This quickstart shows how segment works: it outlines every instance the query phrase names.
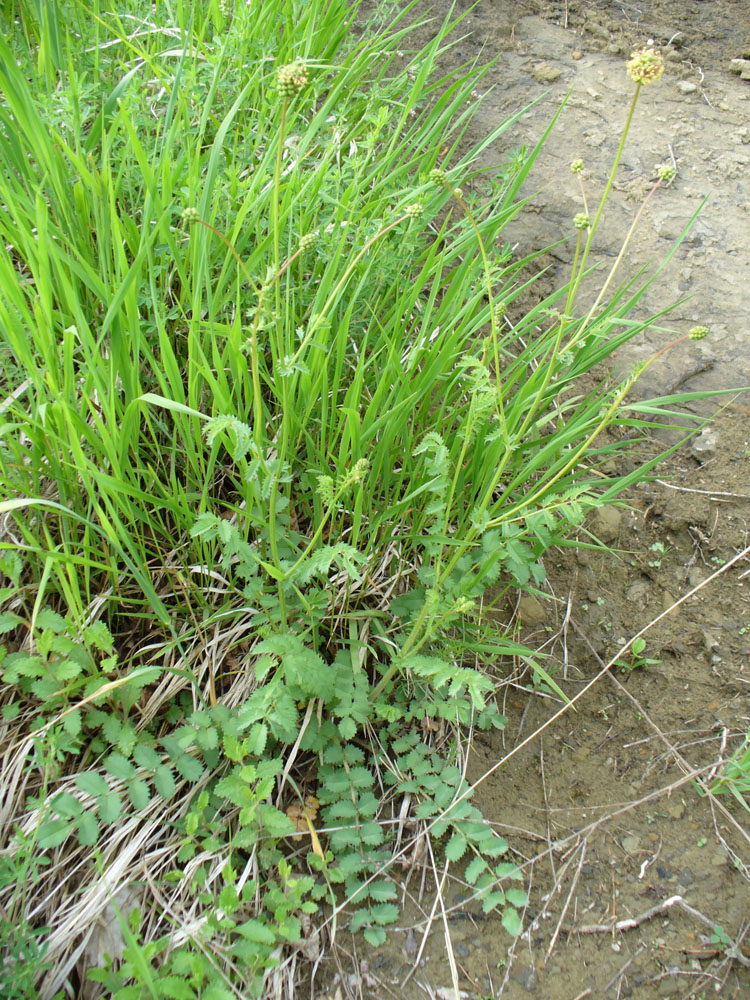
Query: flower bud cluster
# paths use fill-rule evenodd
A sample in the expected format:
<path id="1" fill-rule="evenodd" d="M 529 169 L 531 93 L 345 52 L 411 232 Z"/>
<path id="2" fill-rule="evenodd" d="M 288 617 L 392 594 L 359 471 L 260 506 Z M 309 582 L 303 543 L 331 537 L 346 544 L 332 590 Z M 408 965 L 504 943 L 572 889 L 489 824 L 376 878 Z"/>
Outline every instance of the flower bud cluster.
<path id="1" fill-rule="evenodd" d="M 318 242 L 319 236 L 318 231 L 307 233 L 301 236 L 299 242 L 299 251 L 304 254 L 313 250 Z"/>
<path id="2" fill-rule="evenodd" d="M 294 96 L 301 91 L 308 81 L 308 72 L 307 67 L 300 63 L 293 63 L 280 66 L 277 71 L 277 84 L 279 93 L 281 97 L 288 99 Z"/>
<path id="3" fill-rule="evenodd" d="M 647 84 L 659 81 L 664 72 L 665 66 L 661 53 L 648 45 L 646 48 L 638 50 L 632 53 L 631 58 L 626 65 L 628 74 L 635 83 L 642 84 Z"/>
<path id="4" fill-rule="evenodd" d="M 659 180 L 667 183 L 674 179 L 676 175 L 676 170 L 672 164 L 661 164 L 656 167 L 656 173 Z"/>

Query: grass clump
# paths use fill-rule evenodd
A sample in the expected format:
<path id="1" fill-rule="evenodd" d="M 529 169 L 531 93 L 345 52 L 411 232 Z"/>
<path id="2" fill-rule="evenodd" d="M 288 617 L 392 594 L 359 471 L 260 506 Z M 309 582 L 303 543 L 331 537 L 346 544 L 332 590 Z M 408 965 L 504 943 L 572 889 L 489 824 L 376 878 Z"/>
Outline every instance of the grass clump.
<path id="1" fill-rule="evenodd" d="M 355 9 L 341 0 L 144 6 L 132 0 L 116 7 L 67 4 L 6 3 L 0 53 L 0 350 L 3 356 L 0 443 L 2 614 L 3 878 L 0 885 L 9 970 L 30 955 L 40 996 L 69 995 L 79 981 L 117 998 L 262 996 L 273 976 L 294 978 L 293 955 L 315 956 L 313 924 L 325 905 L 346 901 L 352 925 L 376 945 L 399 914 L 391 858 L 402 849 L 401 802 L 412 797 L 416 828 L 442 840 L 449 861 L 467 860 L 466 878 L 487 910 L 499 908 L 506 929 L 517 934 L 525 898 L 507 847 L 472 805 L 459 760 L 444 752 L 447 733 L 505 724 L 493 698 L 502 656 L 523 656 L 536 682 L 558 689 L 540 659 L 514 641 L 511 625 L 483 613 L 490 591 L 498 605 L 510 588 L 542 586 L 544 551 L 567 541 L 591 507 L 612 501 L 636 476 L 610 477 L 599 469 L 621 445 L 602 438 L 611 423 L 639 423 L 622 408 L 635 375 L 619 385 L 584 381 L 591 369 L 648 324 L 628 319 L 643 290 L 625 285 L 577 319 L 574 306 L 596 223 L 575 224 L 581 263 L 563 290 L 509 322 L 535 281 L 503 240 L 503 229 L 523 207 L 518 193 L 545 139 L 492 176 L 490 197 L 475 194 L 476 159 L 518 116 L 464 153 L 481 68 L 441 78 L 435 67 L 450 38 L 447 23 L 424 50 L 403 57 L 409 31 L 398 21 L 360 38 L 351 30 Z"/>

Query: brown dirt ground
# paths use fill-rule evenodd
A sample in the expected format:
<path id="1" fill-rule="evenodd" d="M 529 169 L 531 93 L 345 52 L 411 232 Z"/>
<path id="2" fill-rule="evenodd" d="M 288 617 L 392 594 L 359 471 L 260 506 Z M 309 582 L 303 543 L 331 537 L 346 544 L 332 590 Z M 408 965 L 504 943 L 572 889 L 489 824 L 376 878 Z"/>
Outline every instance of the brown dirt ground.
<path id="1" fill-rule="evenodd" d="M 508 725 L 501 735 L 473 739 L 467 777 L 475 781 L 537 731 L 479 786 L 476 802 L 507 839 L 525 873 L 530 894 L 522 935 L 514 944 L 495 915 L 484 918 L 478 906 L 460 906 L 467 890 L 457 865 L 443 896 L 451 911 L 446 922 L 426 920 L 434 901 L 434 880 L 413 877 L 405 893 L 403 918 L 385 946 L 374 953 L 343 933 L 339 937 L 340 974 L 326 959 L 317 982 L 331 998 L 348 996 L 453 999 L 447 950 L 456 960 L 463 997 L 546 998 L 550 1000 L 750 997 L 750 826 L 747 813 L 727 794 L 712 799 L 701 794 L 691 774 L 716 777 L 718 765 L 738 748 L 750 727 L 750 563 L 745 556 L 712 580 L 712 575 L 750 544 L 750 435 L 745 396 L 712 420 L 715 442 L 699 459 L 687 444 L 663 461 L 656 480 L 637 487 L 619 512 L 600 515 L 589 527 L 611 550 L 561 551 L 548 559 L 549 600 L 522 603 L 526 639 L 547 653 L 569 698 L 576 696 L 633 635 L 667 609 L 673 609 L 648 631 L 645 655 L 655 662 L 633 669 L 617 667 L 602 675 L 574 707 L 545 727 L 562 703 L 534 691 L 519 671 L 500 690 Z M 727 70 L 728 58 L 750 57 L 750 4 L 745 0 L 480 0 L 466 21 L 468 35 L 449 58 L 458 63 L 492 44 L 501 52 L 502 88 L 488 115 L 505 113 L 536 92 L 529 68 L 580 51 L 596 70 L 607 57 L 618 74 L 630 49 L 650 37 L 669 48 L 683 78 L 715 75 L 725 89 L 727 128 L 738 128 L 734 114 L 750 94 L 750 84 Z M 738 295 L 720 295 L 710 303 L 712 325 L 732 330 L 708 376 L 698 375 L 689 388 L 726 388 L 747 370 L 747 260 L 728 261 Z M 547 245 L 557 234 L 549 195 L 531 223 L 516 236 L 524 250 Z M 720 201 L 718 218 L 745 211 L 742 171 Z M 588 120 L 583 110 L 567 124 L 562 156 L 584 143 Z M 632 216 L 614 206 L 615 221 L 607 236 L 615 246 Z M 703 918 L 722 926 L 738 953 L 718 946 Z M 703 354 L 683 358 L 675 374 L 690 374 Z M 710 250 L 710 239 L 686 247 L 685 269 L 692 254 Z M 704 142 L 718 127 L 704 104 Z M 615 930 L 590 929 L 630 918 L 637 926 Z M 662 218 L 666 239 L 672 234 L 668 202 Z M 415 969 L 415 953 L 429 924 L 426 946 Z M 636 458 L 665 445 L 655 437 Z M 680 285 L 657 288 L 663 300 Z M 677 896 L 693 911 L 665 903 Z"/>

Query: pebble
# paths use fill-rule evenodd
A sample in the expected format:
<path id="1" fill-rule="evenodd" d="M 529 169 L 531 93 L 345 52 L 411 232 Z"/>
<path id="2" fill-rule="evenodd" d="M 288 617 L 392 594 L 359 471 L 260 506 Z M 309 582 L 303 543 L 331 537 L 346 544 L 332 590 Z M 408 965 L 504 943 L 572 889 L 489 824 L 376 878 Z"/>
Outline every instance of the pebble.
<path id="1" fill-rule="evenodd" d="M 563 74 L 560 68 L 550 63 L 542 62 L 533 67 L 531 71 L 533 78 L 541 83 L 551 83 L 557 80 Z"/>
<path id="2" fill-rule="evenodd" d="M 697 91 L 697 85 L 691 82 L 686 80 L 682 80 L 677 83 L 677 87 L 680 92 L 684 94 L 688 94 L 693 93 Z"/>
<path id="3" fill-rule="evenodd" d="M 616 541 L 619 535 L 622 518 L 621 512 L 616 507 L 610 506 L 604 506 L 596 509 L 591 519 L 591 529 L 594 535 L 601 541 L 606 544 Z"/>
<path id="4" fill-rule="evenodd" d="M 638 853 L 641 849 L 641 843 L 640 838 L 634 835 L 626 836 L 622 841 L 622 847 L 628 854 L 632 855 Z"/>
<path id="5" fill-rule="evenodd" d="M 691 443 L 691 451 L 694 457 L 703 462 L 714 456 L 717 450 L 719 442 L 718 434 L 714 431 L 706 428 L 701 434 L 694 438 Z"/>
<path id="6" fill-rule="evenodd" d="M 531 627 L 537 626 L 547 622 L 550 618 L 548 611 L 544 608 L 540 601 L 532 594 L 524 594 L 519 601 L 518 612 L 521 621 L 523 625 Z"/>
<path id="7" fill-rule="evenodd" d="M 634 604 L 640 607 L 645 607 L 648 601 L 648 585 L 642 581 L 637 581 L 629 587 L 626 593 L 626 601 L 631 604 Z"/>

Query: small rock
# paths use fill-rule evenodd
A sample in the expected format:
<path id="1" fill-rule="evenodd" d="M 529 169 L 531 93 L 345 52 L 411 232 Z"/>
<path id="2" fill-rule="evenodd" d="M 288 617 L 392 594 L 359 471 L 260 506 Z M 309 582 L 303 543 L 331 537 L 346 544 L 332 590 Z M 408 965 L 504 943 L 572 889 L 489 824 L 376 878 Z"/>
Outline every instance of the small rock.
<path id="1" fill-rule="evenodd" d="M 697 91 L 697 85 L 691 82 L 686 80 L 682 80 L 677 83 L 677 87 L 680 92 L 684 94 L 688 94 L 693 93 Z"/>
<path id="2" fill-rule="evenodd" d="M 522 623 L 526 626 L 537 626 L 547 622 L 550 616 L 548 612 L 534 595 L 530 594 L 524 594 L 520 599 L 518 606 L 518 613 Z"/>
<path id="3" fill-rule="evenodd" d="M 667 978 L 661 981 L 659 985 L 658 992 L 659 997 L 668 997 L 683 993 L 684 987 L 682 978 L 675 976 L 672 978 Z"/>
<path id="4" fill-rule="evenodd" d="M 620 529 L 622 516 L 620 511 L 616 508 L 612 506 L 604 506 L 597 509 L 592 516 L 591 521 L 591 528 L 594 535 L 601 541 L 606 544 L 613 542 L 618 538 Z"/>
<path id="5" fill-rule="evenodd" d="M 640 838 L 634 835 L 626 836 L 622 841 L 622 847 L 628 854 L 633 855 L 638 853 L 641 849 L 641 843 Z"/>
<path id="6" fill-rule="evenodd" d="M 666 611 L 674 605 L 675 599 L 670 592 L 665 590 L 662 595 L 662 610 Z"/>
<path id="7" fill-rule="evenodd" d="M 677 820 L 682 818 L 685 813 L 686 808 L 684 803 L 678 800 L 674 800 L 669 802 L 666 806 L 665 811 L 670 818 Z"/>
<path id="8" fill-rule="evenodd" d="M 561 76 L 562 72 L 560 68 L 550 63 L 542 62 L 533 67 L 531 71 L 533 78 L 541 83 L 551 83 L 557 80 Z"/>
<path id="9" fill-rule="evenodd" d="M 722 867 L 728 863 L 728 856 L 724 851 L 718 850 L 711 857 L 709 863 L 712 867 Z"/>
<path id="10" fill-rule="evenodd" d="M 573 60 L 577 61 L 581 59 L 583 55 L 584 54 L 580 51 L 576 50 L 571 53 L 571 56 Z"/>
<path id="11" fill-rule="evenodd" d="M 713 654 L 719 647 L 719 640 L 716 634 L 709 630 L 703 630 L 702 635 L 703 643 L 706 653 Z"/>
<path id="12" fill-rule="evenodd" d="M 701 434 L 694 438 L 691 444 L 691 451 L 694 457 L 703 463 L 714 456 L 718 447 L 719 440 L 718 435 L 715 431 L 706 428 Z"/>
<path id="13" fill-rule="evenodd" d="M 634 604 L 640 607 L 645 607 L 648 602 L 648 585 L 642 581 L 637 581 L 629 587 L 626 593 L 626 602 Z"/>
<path id="14" fill-rule="evenodd" d="M 592 36 L 599 39 L 609 41 L 610 35 L 609 31 L 602 25 L 590 19 L 584 23 L 584 29 Z M 734 63 L 737 60 L 733 60 Z"/>

